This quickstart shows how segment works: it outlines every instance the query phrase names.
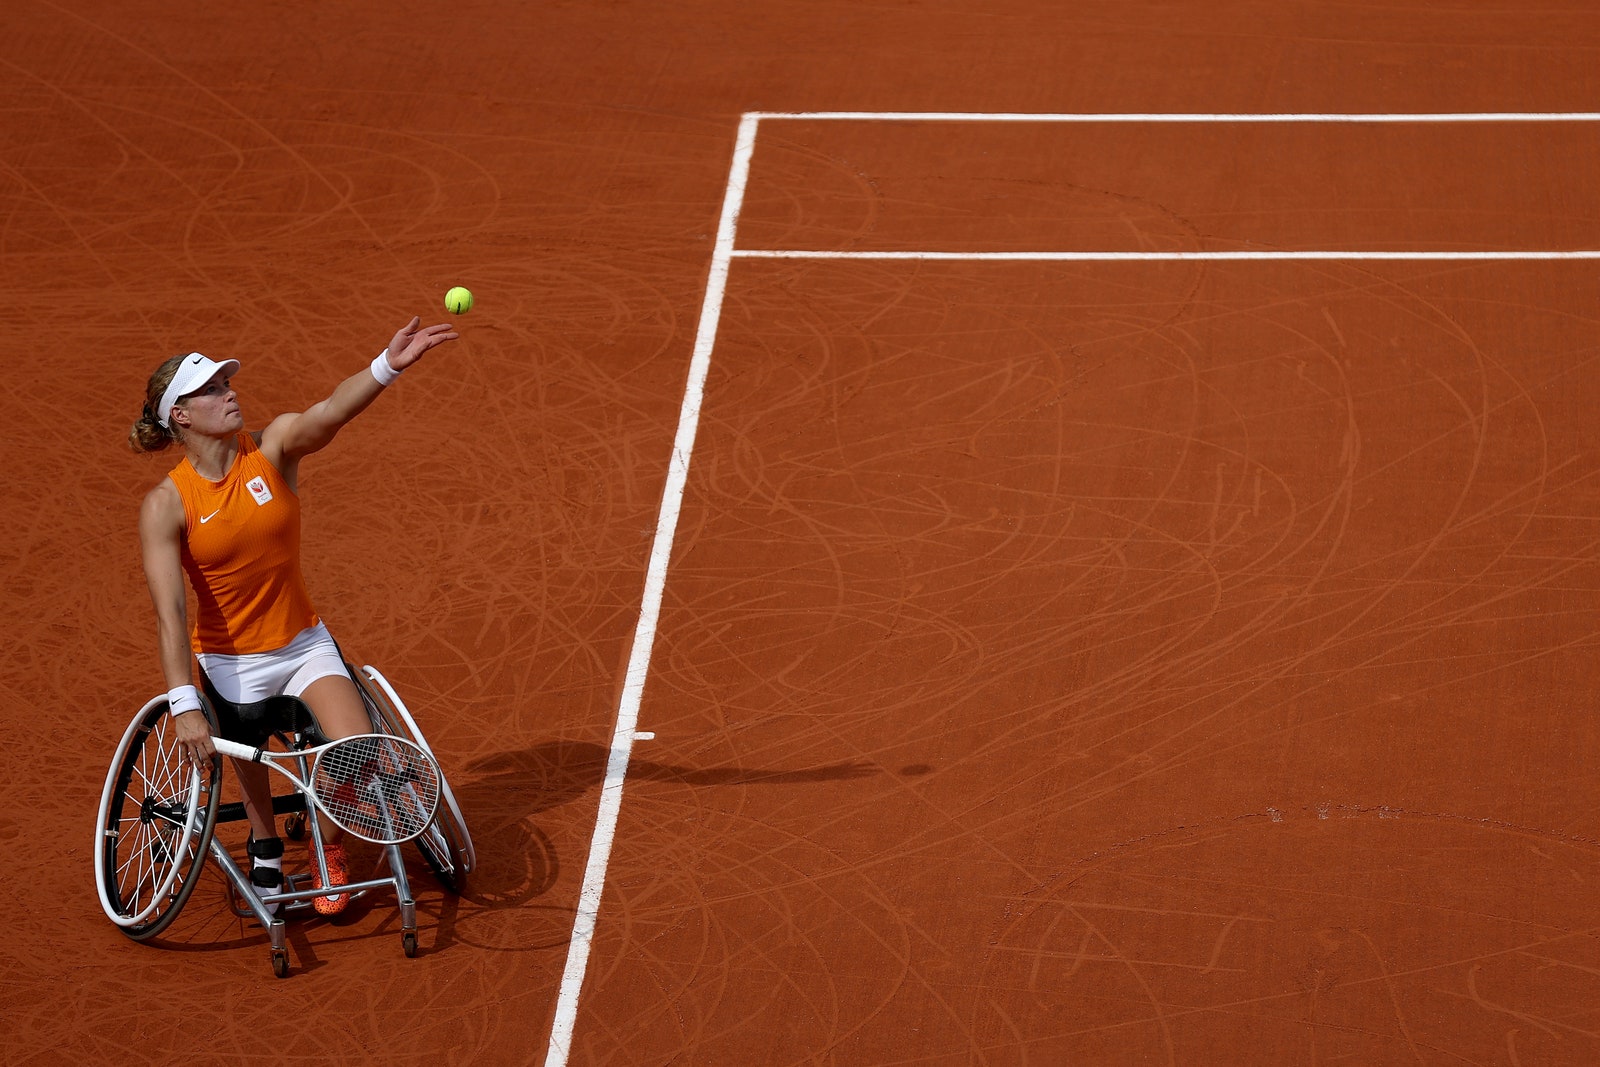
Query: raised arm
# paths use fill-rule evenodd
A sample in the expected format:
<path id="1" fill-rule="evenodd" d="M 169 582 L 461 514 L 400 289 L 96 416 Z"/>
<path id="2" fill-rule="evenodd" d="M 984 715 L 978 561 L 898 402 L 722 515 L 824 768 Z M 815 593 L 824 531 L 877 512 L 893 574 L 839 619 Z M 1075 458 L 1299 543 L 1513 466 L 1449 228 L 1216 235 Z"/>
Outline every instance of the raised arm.
<path id="1" fill-rule="evenodd" d="M 185 592 L 180 553 L 184 526 L 183 504 L 175 486 L 165 480 L 145 496 L 140 515 L 140 531 L 143 566 L 156 614 L 159 660 L 168 693 L 194 684 L 193 661 L 189 645 Z M 188 711 L 175 716 L 175 736 L 190 757 L 201 760 L 209 759 L 214 751 L 205 716 Z"/>
<path id="2" fill-rule="evenodd" d="M 416 363 L 430 349 L 460 337 L 448 323 L 419 328 L 420 318 L 414 317 L 408 324 L 395 334 L 386 351 L 376 359 L 371 367 L 360 371 L 341 382 L 328 397 L 301 413 L 283 415 L 274 420 L 263 433 L 261 447 L 280 470 L 292 466 L 302 457 L 326 447 L 341 428 L 373 402 L 394 377 Z"/>

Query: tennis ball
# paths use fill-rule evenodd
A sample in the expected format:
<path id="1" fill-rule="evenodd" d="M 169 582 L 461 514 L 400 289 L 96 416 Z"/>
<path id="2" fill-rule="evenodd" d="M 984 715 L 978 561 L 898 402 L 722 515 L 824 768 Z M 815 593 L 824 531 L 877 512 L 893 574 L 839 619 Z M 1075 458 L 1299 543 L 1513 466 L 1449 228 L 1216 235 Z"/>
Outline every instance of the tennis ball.
<path id="1" fill-rule="evenodd" d="M 453 314 L 463 314 L 469 311 L 474 303 L 473 295 L 466 287 L 457 286 L 451 288 L 446 294 L 444 300 L 445 307 Z"/>

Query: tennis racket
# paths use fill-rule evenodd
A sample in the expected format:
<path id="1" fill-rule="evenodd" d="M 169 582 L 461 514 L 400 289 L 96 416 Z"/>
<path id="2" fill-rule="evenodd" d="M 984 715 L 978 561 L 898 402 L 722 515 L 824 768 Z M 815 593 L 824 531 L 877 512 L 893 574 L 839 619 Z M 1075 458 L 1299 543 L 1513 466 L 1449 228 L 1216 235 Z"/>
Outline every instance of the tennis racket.
<path id="1" fill-rule="evenodd" d="M 291 752 L 274 752 L 213 737 L 213 744 L 220 754 L 264 764 L 292 781 L 341 829 L 363 840 L 385 845 L 405 842 L 421 834 L 432 821 L 440 796 L 440 773 L 430 754 L 408 740 L 384 734 L 365 734 L 339 739 L 323 746 Z M 313 759 L 308 782 L 302 780 L 287 766 L 308 757 Z"/>

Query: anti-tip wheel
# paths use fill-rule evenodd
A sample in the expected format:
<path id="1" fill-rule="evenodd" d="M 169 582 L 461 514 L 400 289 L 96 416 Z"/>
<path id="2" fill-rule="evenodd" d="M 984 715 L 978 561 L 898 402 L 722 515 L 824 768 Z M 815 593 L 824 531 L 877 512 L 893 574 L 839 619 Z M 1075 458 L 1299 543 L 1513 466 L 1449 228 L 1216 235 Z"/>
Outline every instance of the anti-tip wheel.
<path id="1" fill-rule="evenodd" d="M 275 948 L 271 950 L 271 964 L 274 976 L 281 979 L 287 977 L 289 970 L 289 962 L 287 950 Z"/>
<path id="2" fill-rule="evenodd" d="M 406 931 L 402 933 L 402 946 L 404 954 L 407 958 L 415 958 L 417 954 L 417 937 L 415 931 Z"/>

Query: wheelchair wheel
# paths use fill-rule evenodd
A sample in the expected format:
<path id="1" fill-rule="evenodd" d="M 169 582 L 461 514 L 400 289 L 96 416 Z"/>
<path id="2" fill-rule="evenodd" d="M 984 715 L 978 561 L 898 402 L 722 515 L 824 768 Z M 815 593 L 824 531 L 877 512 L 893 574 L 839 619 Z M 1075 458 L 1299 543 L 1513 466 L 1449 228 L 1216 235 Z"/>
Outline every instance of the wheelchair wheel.
<path id="1" fill-rule="evenodd" d="M 433 822 L 413 841 L 440 882 L 452 892 L 461 892 L 466 877 L 475 867 L 475 850 L 460 807 L 441 768 L 440 777 L 440 803 Z M 433 752 L 399 695 L 376 668 L 369 665 L 351 671 L 376 729 L 414 742 L 432 756 Z"/>
<path id="2" fill-rule="evenodd" d="M 164 695 L 149 701 L 131 721 L 116 750 L 100 798 L 94 850 L 97 889 L 104 912 L 129 937 L 140 941 L 160 933 L 177 916 L 194 887 L 209 850 L 220 794 L 220 760 L 205 766 L 185 765 L 176 742 L 176 733 Z M 208 708 L 202 712 L 214 728 L 216 724 Z"/>

